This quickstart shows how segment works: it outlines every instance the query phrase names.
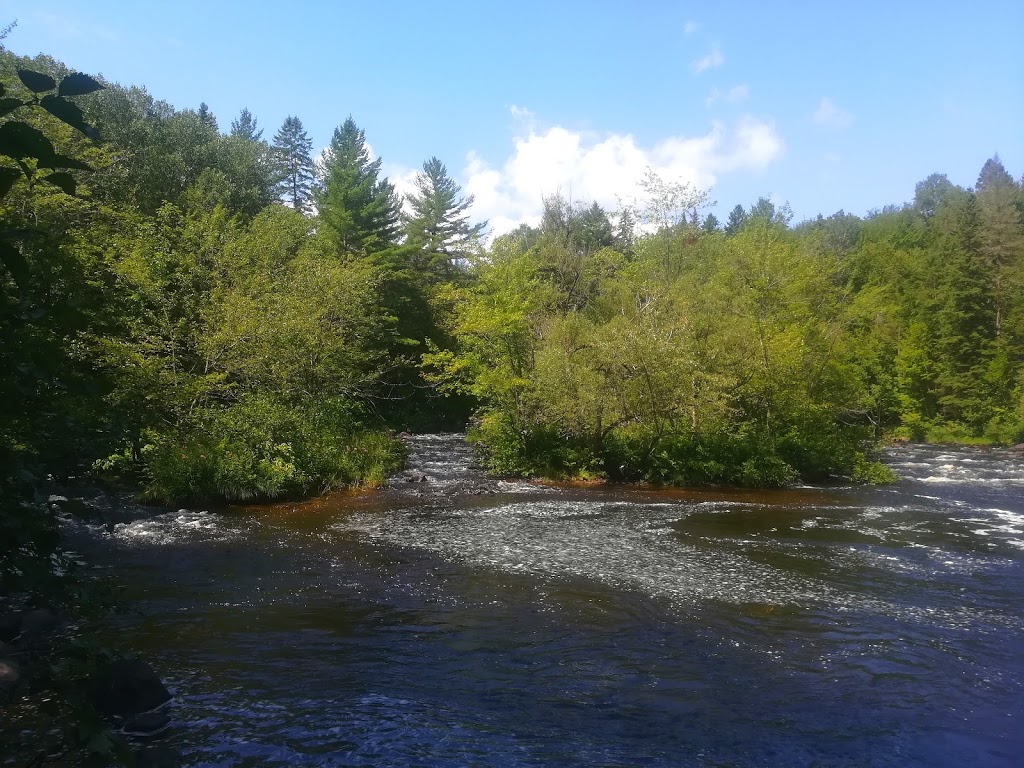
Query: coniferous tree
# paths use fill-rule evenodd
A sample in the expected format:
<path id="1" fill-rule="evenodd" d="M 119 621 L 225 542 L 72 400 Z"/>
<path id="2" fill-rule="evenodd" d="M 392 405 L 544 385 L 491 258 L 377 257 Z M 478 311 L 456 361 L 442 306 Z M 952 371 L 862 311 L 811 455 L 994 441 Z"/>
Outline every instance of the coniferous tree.
<path id="1" fill-rule="evenodd" d="M 469 224 L 467 212 L 475 200 L 472 195 L 465 198 L 459 196 L 461 189 L 448 174 L 445 165 L 434 156 L 423 163 L 423 171 L 416 176 L 416 193 L 406 196 L 411 212 L 403 215 L 403 222 L 408 244 L 414 248 L 413 265 L 431 280 L 450 278 L 453 268 L 466 259 L 475 248 L 486 223 Z"/>
<path id="2" fill-rule="evenodd" d="M 635 254 L 636 236 L 636 218 L 633 210 L 627 206 L 620 212 L 614 238 L 614 247 L 627 257 L 631 257 Z"/>
<path id="3" fill-rule="evenodd" d="M 321 173 L 321 189 L 317 200 L 320 217 L 334 237 L 340 254 L 350 256 L 367 256 L 387 250 L 397 242 L 399 231 L 400 203 L 392 185 L 385 179 L 379 178 L 382 160 L 378 158 L 371 161 L 363 133 L 350 116 L 344 124 L 335 129 L 331 143 L 326 152 Z"/>
<path id="4" fill-rule="evenodd" d="M 232 121 L 230 135 L 236 137 L 245 139 L 251 141 L 258 141 L 262 138 L 263 130 L 258 128 L 256 119 L 247 108 L 243 108 L 239 116 L 236 120 Z"/>
<path id="5" fill-rule="evenodd" d="M 1020 206 L 1022 199 L 1019 189 L 996 155 L 985 163 L 979 175 L 976 187 L 980 223 L 979 234 L 979 249 L 991 270 L 993 282 L 993 296 L 995 303 L 995 328 L 997 336 L 1001 334 L 1005 316 L 1015 290 L 1020 282 L 1018 272 L 1024 258 L 1024 231 Z"/>
<path id="6" fill-rule="evenodd" d="M 702 227 L 703 231 L 707 233 L 712 233 L 719 232 L 721 228 L 719 220 L 710 212 L 704 220 Z"/>
<path id="7" fill-rule="evenodd" d="M 288 116 L 275 136 L 273 147 L 275 152 L 280 178 L 279 195 L 295 209 L 307 213 L 311 203 L 315 178 L 312 156 L 312 141 L 307 135 L 299 118 L 294 116 Z"/>
<path id="8" fill-rule="evenodd" d="M 748 217 L 742 205 L 736 205 L 729 215 L 725 229 L 726 234 L 731 236 L 737 234 L 746 222 Z"/>
<path id="9" fill-rule="evenodd" d="M 198 113 L 201 123 L 205 126 L 215 131 L 219 130 L 217 119 L 211 111 L 206 103 L 202 102 L 199 107 Z"/>

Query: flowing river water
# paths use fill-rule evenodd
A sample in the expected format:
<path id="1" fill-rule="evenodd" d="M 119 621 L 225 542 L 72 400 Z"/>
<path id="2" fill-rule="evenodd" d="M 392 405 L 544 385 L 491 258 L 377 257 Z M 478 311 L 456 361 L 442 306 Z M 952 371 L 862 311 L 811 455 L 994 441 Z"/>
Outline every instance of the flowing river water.
<path id="1" fill-rule="evenodd" d="M 412 437 L 410 465 L 383 492 L 335 495 L 311 502 L 213 511 L 181 510 L 84 531 L 92 558 L 115 566 L 134 610 L 115 619 L 110 634 L 156 667 L 175 694 L 172 731 L 162 738 L 194 766 L 1023 766 L 1024 754 L 1024 461 L 1003 451 L 899 446 L 886 456 L 902 480 L 889 487 L 798 488 L 780 491 L 678 490 L 605 486 L 577 488 L 491 480 L 472 467 L 472 456 L 459 434 Z"/>

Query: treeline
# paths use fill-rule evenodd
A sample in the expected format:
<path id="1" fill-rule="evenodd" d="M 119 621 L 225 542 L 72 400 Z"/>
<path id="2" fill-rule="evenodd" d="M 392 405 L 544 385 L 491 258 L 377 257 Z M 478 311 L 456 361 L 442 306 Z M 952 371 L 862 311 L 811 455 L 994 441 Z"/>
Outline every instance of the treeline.
<path id="1" fill-rule="evenodd" d="M 542 224 L 498 238 L 473 271 L 474 282 L 453 292 L 452 328 L 459 347 L 427 355 L 427 377 L 444 390 L 472 393 L 482 405 L 475 433 L 494 471 L 549 476 L 593 476 L 672 483 L 783 484 L 798 479 L 885 479 L 886 470 L 870 459 L 871 448 L 885 436 L 918 441 L 1009 443 L 1024 441 L 1024 184 L 1015 183 L 997 157 L 985 162 L 974 190 L 960 188 L 939 174 L 918 183 L 913 202 L 859 217 L 841 212 L 791 227 L 789 211 L 762 199 L 748 209 L 737 205 L 723 228 L 713 214 L 701 215 L 704 194 L 651 177 L 645 185 L 646 203 L 619 213 L 615 227 L 599 206 L 574 206 L 559 198 L 546 200 Z"/>
<path id="2" fill-rule="evenodd" d="M 289 117 L 270 143 L 247 110 L 223 133 L 210 109 L 177 110 L 140 89 L 108 83 L 98 92 L 72 99 L 83 125 L 102 138 L 97 142 L 49 112 L 55 94 L 34 93 L 32 72 L 59 82 L 68 70 L 50 58 L 21 59 L 4 52 L 0 66 L 9 121 L 22 123 L 33 141 L 51 143 L 53 155 L 75 160 L 73 186 L 46 183 L 49 175 L 15 171 L 45 164 L 12 145 L 0 146 L 12 175 L 0 212 L 14 255 L 0 271 L 0 423 L 4 470 L 17 477 L 91 473 L 138 484 L 146 498 L 164 501 L 264 498 L 313 493 L 346 484 L 377 484 L 403 460 L 391 426 L 465 424 L 467 403 L 438 398 L 419 377 L 419 356 L 431 345 L 450 344 L 430 299 L 436 284 L 452 279 L 475 248 L 482 225 L 469 225 L 459 190 L 438 159 L 428 160 L 407 208 L 368 153 L 363 132 L 350 117 L 338 127 L 324 156 L 313 160 L 310 141 L 297 117 Z"/>
<path id="3" fill-rule="evenodd" d="M 1022 191 L 995 157 L 986 164 L 973 191 L 935 175 L 919 184 L 913 202 L 861 218 L 842 213 L 793 226 L 789 213 L 766 200 L 733 209 L 723 227 L 705 207 L 705 194 L 649 176 L 643 203 L 614 213 L 554 197 L 545 201 L 542 221 L 481 245 L 482 223 L 470 223 L 466 199 L 438 159 L 427 160 L 410 199 L 401 200 L 351 117 L 340 125 L 321 159 L 294 115 L 269 139 L 246 109 L 223 131 L 208 107 L 179 111 L 142 90 L 106 82 L 103 90 L 72 99 L 101 138 L 98 143 L 43 109 L 13 108 L 0 121 L 23 120 L 78 164 L 73 187 L 14 177 L 0 208 L 4 231 L 21 255 L 0 273 L 0 435 L 10 476 L 37 480 L 45 473 L 90 473 L 130 481 L 154 500 L 241 499 L 312 493 L 349 483 L 379 483 L 402 459 L 392 430 L 471 424 L 484 458 L 495 472 L 682 483 L 784 484 L 799 478 L 883 478 L 869 451 L 886 434 L 911 439 L 1012 442 L 1024 439 L 1022 400 Z M 4 51 L 0 68 L 8 99 L 32 100 L 19 68 L 63 78 L 67 68 L 49 58 L 20 59 Z M 22 161 L 5 151 L 5 167 Z"/>

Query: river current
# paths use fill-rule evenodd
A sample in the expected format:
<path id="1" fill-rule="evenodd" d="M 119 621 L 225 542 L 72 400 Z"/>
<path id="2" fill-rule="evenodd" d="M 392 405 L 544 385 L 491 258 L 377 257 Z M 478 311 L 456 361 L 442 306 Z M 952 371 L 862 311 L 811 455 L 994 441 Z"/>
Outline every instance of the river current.
<path id="1" fill-rule="evenodd" d="M 459 434 L 412 437 L 410 465 L 381 492 L 334 495 L 311 502 L 214 511 L 180 510 L 81 531 L 92 558 L 116 567 L 133 610 L 113 620 L 111 637 L 153 664 L 174 692 L 173 728 L 163 739 L 191 766 L 1020 766 L 1024 758 L 1024 461 L 1005 452 L 913 446 L 890 449 L 886 460 L 902 479 L 888 487 L 813 487 L 768 491 L 546 486 L 484 478 Z"/>

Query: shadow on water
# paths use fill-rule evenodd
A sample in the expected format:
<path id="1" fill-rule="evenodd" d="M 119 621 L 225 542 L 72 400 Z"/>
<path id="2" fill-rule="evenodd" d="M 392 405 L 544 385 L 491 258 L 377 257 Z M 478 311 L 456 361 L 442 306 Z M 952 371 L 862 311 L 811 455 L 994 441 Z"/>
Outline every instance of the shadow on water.
<path id="1" fill-rule="evenodd" d="M 121 617 L 109 631 L 157 663 L 176 690 L 175 729 L 170 739 L 195 766 L 311 765 L 316 766 L 1016 766 L 1024 762 L 1020 717 L 1024 711 L 1021 529 L 1009 504 L 976 507 L 920 490 L 942 484 L 908 481 L 895 490 L 801 489 L 769 493 L 621 488 L 547 488 L 483 478 L 457 436 L 429 436 L 412 441 L 412 466 L 382 493 L 338 495 L 310 502 L 207 514 L 183 511 L 124 524 L 95 538 L 94 547 L 121 566 L 137 613 Z M 915 463 L 951 460 L 912 456 Z"/>

